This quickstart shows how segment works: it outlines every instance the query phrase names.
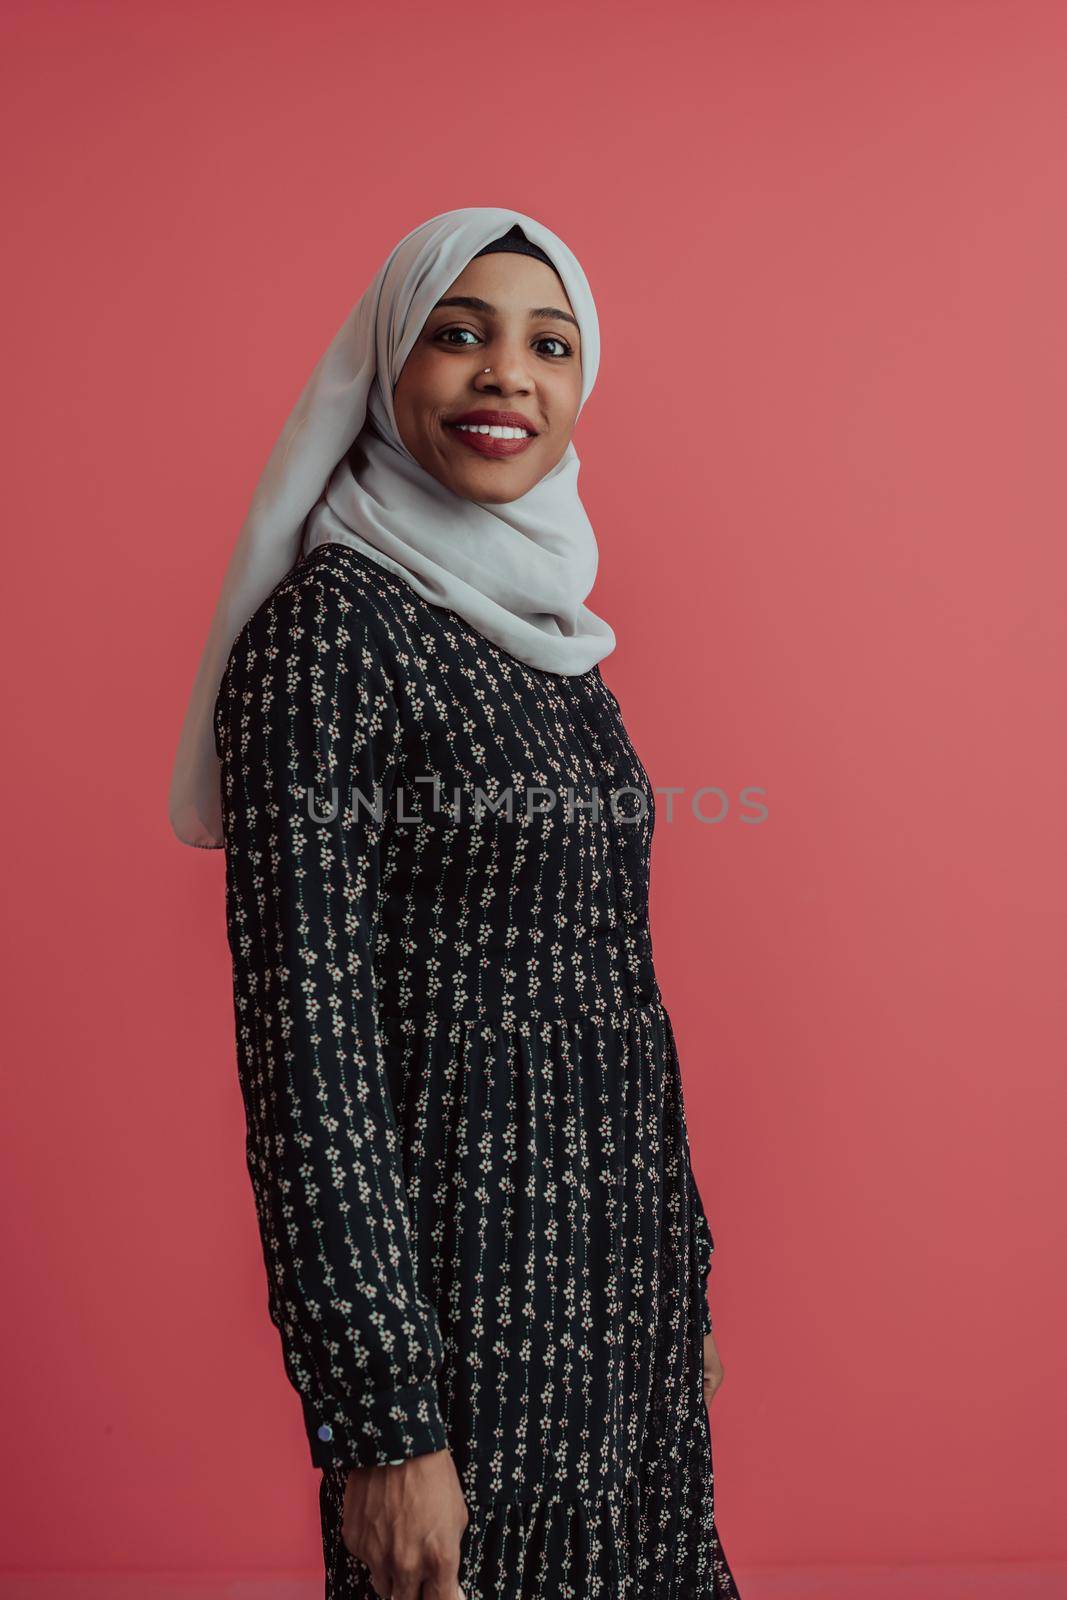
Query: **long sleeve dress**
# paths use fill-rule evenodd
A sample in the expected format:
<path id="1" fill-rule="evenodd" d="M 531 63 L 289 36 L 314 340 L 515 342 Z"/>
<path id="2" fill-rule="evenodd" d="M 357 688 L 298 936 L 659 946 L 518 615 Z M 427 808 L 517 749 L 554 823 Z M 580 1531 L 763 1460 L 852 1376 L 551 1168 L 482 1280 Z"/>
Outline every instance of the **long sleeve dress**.
<path id="1" fill-rule="evenodd" d="M 235 640 L 215 707 L 215 737 L 223 773 L 227 930 L 233 961 L 238 1068 L 247 1124 L 246 1156 L 285 1371 L 299 1396 L 319 1491 L 327 1600 L 372 1600 L 371 1576 L 340 1538 L 347 1470 L 449 1448 L 469 1510 L 459 1577 L 469 1600 L 691 1600 L 738 1595 L 715 1525 L 710 1427 L 702 1390 L 702 1338 L 711 1325 L 706 1290 L 714 1243 L 693 1177 L 676 1046 L 654 970 L 647 908 L 654 794 L 598 666 L 572 677 L 528 667 L 358 551 L 332 543 L 315 548 L 276 588 Z"/>

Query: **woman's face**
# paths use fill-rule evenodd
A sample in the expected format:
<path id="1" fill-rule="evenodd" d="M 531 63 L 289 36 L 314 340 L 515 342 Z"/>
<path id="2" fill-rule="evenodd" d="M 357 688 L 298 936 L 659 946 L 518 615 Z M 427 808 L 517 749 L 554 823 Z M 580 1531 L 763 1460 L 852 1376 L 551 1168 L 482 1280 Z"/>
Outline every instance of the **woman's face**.
<path id="1" fill-rule="evenodd" d="M 581 395 L 581 336 L 569 301 L 555 270 L 535 258 L 509 252 L 495 252 L 472 260 L 431 312 L 404 365 L 392 398 L 400 439 L 422 467 L 459 496 L 481 503 L 507 503 L 523 495 L 559 462 L 571 438 Z M 534 434 L 527 442 L 456 430 L 456 422 L 472 413 L 487 413 L 482 424 L 524 427 Z"/>

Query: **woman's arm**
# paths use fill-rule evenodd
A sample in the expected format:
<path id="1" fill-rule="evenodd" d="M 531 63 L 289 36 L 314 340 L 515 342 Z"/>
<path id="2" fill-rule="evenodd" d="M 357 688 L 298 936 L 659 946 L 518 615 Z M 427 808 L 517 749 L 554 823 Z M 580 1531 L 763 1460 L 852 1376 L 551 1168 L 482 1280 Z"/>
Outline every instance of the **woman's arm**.
<path id="1" fill-rule="evenodd" d="M 267 1272 L 269 1313 L 280 1334 L 285 1372 L 301 1398 L 313 1464 L 369 1467 L 447 1448 L 435 1380 L 444 1352 L 434 1308 L 420 1295 L 413 1259 L 399 1135 L 378 1034 L 373 957 L 380 865 L 380 826 L 363 806 L 346 816 L 350 788 L 387 807 L 394 778 L 399 720 L 395 700 L 372 637 L 345 593 L 327 578 L 312 576 L 279 587 L 237 638 L 216 705 L 216 740 L 222 767 L 227 870 L 227 929 L 233 961 L 238 1070 L 246 1114 L 247 1156 Z M 308 787 L 322 816 L 338 789 L 338 816 L 322 825 L 308 817 Z"/>

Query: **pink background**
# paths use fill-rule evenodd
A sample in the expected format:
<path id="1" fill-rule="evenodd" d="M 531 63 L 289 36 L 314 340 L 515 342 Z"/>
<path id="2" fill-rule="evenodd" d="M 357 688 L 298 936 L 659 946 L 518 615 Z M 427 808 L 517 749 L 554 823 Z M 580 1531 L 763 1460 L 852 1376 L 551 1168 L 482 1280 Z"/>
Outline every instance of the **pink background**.
<path id="1" fill-rule="evenodd" d="M 763 1593 L 761 1569 L 1064 1561 L 1064 1443 L 1065 689 L 1067 11 L 1057 3 L 759 3 L 524 7 L 8 4 L 0 112 L 11 171 L 4 434 L 8 499 L 5 838 L 9 1043 L 4 1108 L 3 1569 L 313 1574 L 320 1559 L 315 1474 L 266 1304 L 236 1076 L 221 856 L 182 849 L 168 832 L 165 797 L 174 745 L 222 571 L 262 463 L 311 367 L 395 240 L 429 215 L 460 205 L 505 204 L 537 216 L 570 242 L 589 274 L 602 318 L 604 365 L 575 439 L 602 565 L 591 603 L 619 634 L 605 671 L 654 783 L 685 786 L 676 822 L 657 828 L 652 893 L 657 968 L 681 1047 L 695 1165 L 717 1245 L 711 1292 L 726 1380 L 712 1407 L 719 1524 L 747 1600 Z M 731 797 L 725 821 L 702 826 L 684 804 L 705 783 Z M 766 789 L 767 822 L 740 821 L 745 785 Z"/>

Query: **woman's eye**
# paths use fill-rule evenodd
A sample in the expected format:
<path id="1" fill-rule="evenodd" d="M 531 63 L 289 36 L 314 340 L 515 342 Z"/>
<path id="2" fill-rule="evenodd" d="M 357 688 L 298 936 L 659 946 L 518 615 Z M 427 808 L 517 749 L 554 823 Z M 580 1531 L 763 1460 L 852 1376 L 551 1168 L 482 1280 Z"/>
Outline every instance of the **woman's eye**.
<path id="1" fill-rule="evenodd" d="M 472 330 L 460 327 L 441 329 L 436 336 L 437 339 L 458 348 L 469 347 L 465 345 L 465 341 L 461 342 L 460 336 L 468 334 L 475 343 L 479 342 L 478 337 Z M 536 341 L 538 345 L 553 344 L 561 348 L 557 351 L 548 353 L 555 359 L 563 359 L 572 354 L 571 348 L 564 339 L 558 336 L 543 336 Z"/>

